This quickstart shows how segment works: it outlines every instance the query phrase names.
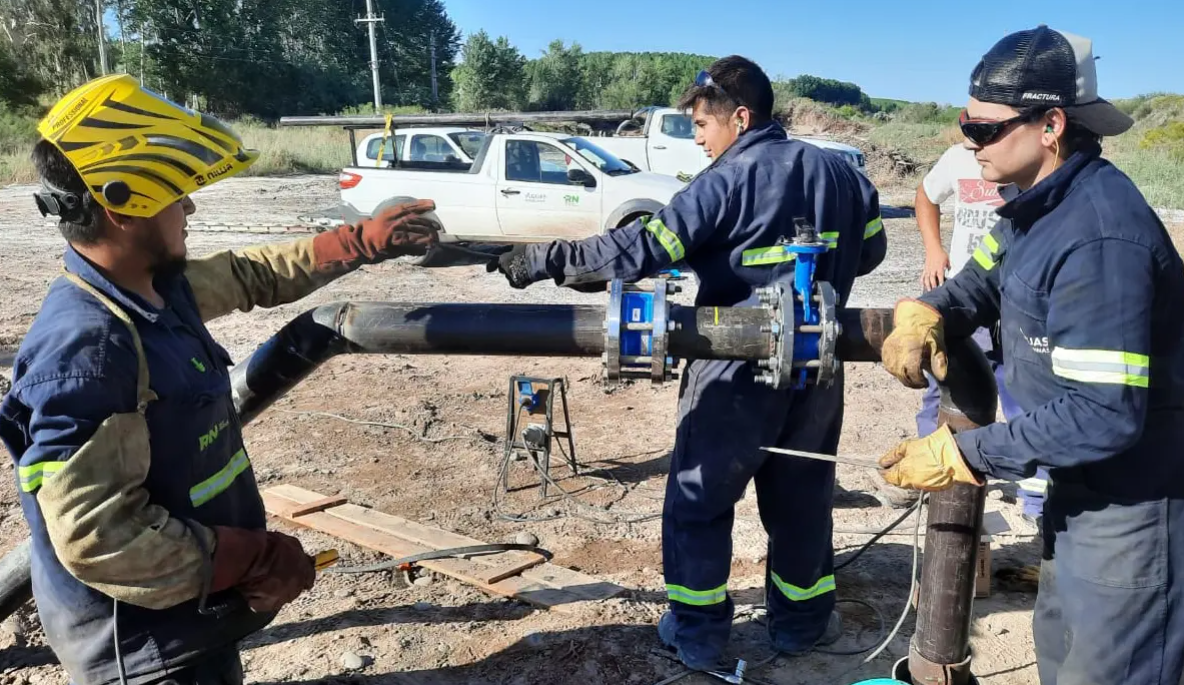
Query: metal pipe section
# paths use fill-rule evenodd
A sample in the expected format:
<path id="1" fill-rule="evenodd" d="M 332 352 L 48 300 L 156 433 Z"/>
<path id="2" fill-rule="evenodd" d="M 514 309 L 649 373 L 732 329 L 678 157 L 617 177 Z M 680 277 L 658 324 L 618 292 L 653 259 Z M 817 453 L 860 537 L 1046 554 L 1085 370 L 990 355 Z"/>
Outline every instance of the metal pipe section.
<path id="1" fill-rule="evenodd" d="M 494 124 L 504 124 L 557 122 L 612 123 L 632 119 L 634 114 L 631 110 L 602 110 L 594 111 L 499 112 L 410 115 L 395 115 L 390 118 L 393 126 L 425 125 L 446 126 L 484 126 Z M 281 117 L 279 124 L 283 126 L 340 126 L 384 128 L 387 120 L 383 116 L 363 115 L 359 116 L 297 116 Z"/>
<path id="2" fill-rule="evenodd" d="M 242 420 L 251 420 L 332 356 L 343 353 L 428 354 L 597 357 L 604 354 L 606 307 L 593 305 L 436 304 L 408 304 L 373 302 L 345 302 L 322 305 L 295 318 L 232 370 L 232 392 Z M 670 316 L 674 326 L 669 333 L 670 354 L 680 358 L 756 360 L 768 357 L 773 346 L 767 329 L 770 319 L 768 310 L 756 308 L 699 308 L 671 305 Z"/>
<path id="3" fill-rule="evenodd" d="M 924 561 L 920 581 L 921 592 L 917 605 L 917 622 L 907 661 L 911 682 L 920 685 L 965 685 L 976 682 L 970 668 L 971 658 L 969 643 L 977 559 L 985 501 L 985 486 L 959 485 L 931 494 L 929 498 Z M 938 422 L 947 424 L 954 433 L 981 427 L 994 422 L 997 408 L 997 390 L 994 375 L 981 349 L 968 338 L 947 343 L 949 366 L 946 381 L 942 383 Z"/>

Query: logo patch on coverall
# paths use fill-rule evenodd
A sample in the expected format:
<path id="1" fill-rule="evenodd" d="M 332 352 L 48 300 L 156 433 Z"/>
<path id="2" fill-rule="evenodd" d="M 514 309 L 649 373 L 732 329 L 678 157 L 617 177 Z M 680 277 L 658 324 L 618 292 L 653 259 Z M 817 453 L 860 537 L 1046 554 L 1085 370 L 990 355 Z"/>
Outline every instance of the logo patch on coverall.
<path id="1" fill-rule="evenodd" d="M 229 424 L 227 420 L 223 420 L 214 426 L 206 433 L 199 437 L 199 448 L 204 451 L 217 440 L 221 431 L 227 428 Z"/>
<path id="2" fill-rule="evenodd" d="M 1038 337 L 1028 336 L 1020 327 L 1020 332 L 1034 352 L 1038 354 L 1046 355 L 1050 354 L 1049 345 L 1049 341 L 1047 336 Z"/>

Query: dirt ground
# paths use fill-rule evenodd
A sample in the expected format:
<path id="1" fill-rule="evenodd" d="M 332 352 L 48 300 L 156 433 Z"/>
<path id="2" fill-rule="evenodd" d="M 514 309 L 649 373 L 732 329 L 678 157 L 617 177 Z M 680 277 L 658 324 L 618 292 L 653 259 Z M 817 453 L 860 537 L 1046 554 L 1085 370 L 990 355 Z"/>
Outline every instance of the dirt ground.
<path id="1" fill-rule="evenodd" d="M 656 621 L 664 606 L 659 520 L 628 521 L 659 513 L 674 431 L 677 385 L 630 384 L 608 391 L 601 384 L 599 359 L 412 356 L 346 356 L 330 361 L 246 429 L 246 440 L 261 485 L 293 484 L 489 542 L 510 541 L 522 531 L 536 535 L 558 563 L 625 586 L 628 594 L 569 614 L 541 611 L 519 602 L 495 598 L 462 583 L 426 573 L 409 586 L 401 575 L 322 576 L 313 590 L 283 610 L 274 624 L 242 645 L 249 682 L 600 684 L 648 685 L 682 670 L 657 654 Z M 419 302 L 598 302 L 603 296 L 578 294 L 543 283 L 519 293 L 479 266 L 427 270 L 396 261 L 349 275 L 298 304 L 225 317 L 209 326 L 216 337 L 240 360 L 288 320 L 315 304 L 350 299 Z M 536 481 L 524 461 L 514 464 L 511 479 L 516 489 L 496 508 L 491 499 L 501 459 L 508 377 L 517 373 L 567 378 L 578 459 L 589 475 L 575 477 L 556 467 L 561 485 L 579 498 L 540 501 Z M 0 188 L 0 373 L 10 375 L 11 357 L 60 265 L 61 239 L 36 213 L 26 186 Z M 873 364 L 847 364 L 846 415 L 841 454 L 874 456 L 912 433 L 920 394 L 903 388 Z M 333 204 L 336 193 L 334 177 L 232 179 L 197 194 L 198 222 L 294 222 L 298 214 Z M 983 684 L 1037 683 L 1029 625 L 1034 593 L 1008 590 L 996 582 L 993 595 L 974 604 L 974 670 Z M 737 508 L 731 588 L 739 613 L 731 644 L 734 654 L 756 663 L 771 654 L 750 608 L 762 603 L 766 540 L 751 491 Z M 837 574 L 838 597 L 869 602 L 892 628 L 906 598 L 912 554 L 910 525 L 905 525 Z M 852 305 L 885 307 L 916 290 L 921 251 L 910 209 L 885 209 L 890 254 L 878 271 L 857 283 Z M 911 614 L 884 653 L 867 665 L 860 656 L 814 655 L 776 661 L 752 674 L 774 683 L 847 683 L 888 674 L 893 662 L 905 654 L 914 623 Z M 842 562 L 870 537 L 862 529 L 883 527 L 900 513 L 879 504 L 869 473 L 839 465 L 834 514 L 837 561 Z M 0 630 L 0 683 L 66 683 L 31 615 Z M 1020 519 L 1011 484 L 991 484 L 988 511 L 998 512 L 1012 528 L 994 539 L 994 568 L 1038 561 L 1037 539 Z M 8 550 L 27 535 L 7 458 L 0 488 L 0 550 Z M 847 630 L 839 651 L 880 641 L 876 615 L 860 605 L 843 604 Z M 195 255 L 285 236 L 193 230 L 188 241 Z M 272 523 L 299 536 L 309 550 L 338 547 L 349 564 L 373 561 L 378 556 L 328 536 Z M 409 430 L 358 425 L 309 412 L 332 412 L 344 418 L 405 425 Z M 882 201 L 906 206 L 910 191 L 885 189 Z M 691 282 L 676 301 L 690 303 L 695 288 Z M 517 523 L 503 517 L 515 513 L 541 520 Z M 350 671 L 344 663 L 361 656 L 362 668 Z M 681 683 L 715 682 L 703 676 L 688 676 Z"/>

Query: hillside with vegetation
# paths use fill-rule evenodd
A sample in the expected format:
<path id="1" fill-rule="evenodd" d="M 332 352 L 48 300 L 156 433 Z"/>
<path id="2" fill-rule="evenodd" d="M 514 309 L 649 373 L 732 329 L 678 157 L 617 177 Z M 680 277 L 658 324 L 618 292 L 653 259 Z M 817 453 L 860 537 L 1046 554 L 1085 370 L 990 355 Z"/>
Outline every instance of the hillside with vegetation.
<path id="1" fill-rule="evenodd" d="M 107 27 L 106 62 L 110 71 L 129 73 L 155 91 L 230 121 L 263 156 L 250 173 L 332 172 L 348 162 L 349 149 L 337 129 L 280 129 L 273 124 L 282 115 L 372 113 L 367 33 L 355 26 L 351 4 L 295 0 L 206 0 L 196 5 L 188 0 L 102 0 L 115 23 Z M 397 26 L 380 27 L 378 49 L 385 112 L 622 109 L 673 103 L 712 56 L 683 53 L 633 52 L 584 52 L 580 44 L 556 40 L 537 55 L 525 55 L 507 39 L 478 31 L 464 41 L 439 0 L 376 0 L 376 12 L 399 18 Z M 0 184 L 33 180 L 26 154 L 36 137 L 35 122 L 56 98 L 102 71 L 92 0 L 0 0 L 0 16 L 13 18 L 0 33 Z M 774 79 L 777 114 L 794 132 L 835 138 L 863 148 L 877 183 L 912 183 L 948 146 L 961 140 L 956 127 L 958 107 L 868 96 L 857 84 L 810 75 Z M 1130 132 L 1106 142 L 1106 154 L 1135 180 L 1153 204 L 1184 209 L 1184 95 L 1152 94 L 1116 103 L 1138 121 Z"/>

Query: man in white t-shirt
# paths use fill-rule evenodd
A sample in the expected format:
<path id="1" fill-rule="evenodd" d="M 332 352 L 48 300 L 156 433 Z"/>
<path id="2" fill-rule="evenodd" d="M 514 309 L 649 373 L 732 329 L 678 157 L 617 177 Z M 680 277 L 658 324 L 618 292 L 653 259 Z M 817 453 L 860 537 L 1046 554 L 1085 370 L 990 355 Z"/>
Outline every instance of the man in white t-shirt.
<path id="1" fill-rule="evenodd" d="M 980 166 L 973 151 L 958 143 L 946 150 L 918 187 L 915 202 L 916 216 L 926 255 L 920 282 L 924 291 L 932 290 L 956 274 L 972 256 L 981 241 L 995 225 L 999 218 L 994 209 L 1004 203 L 998 192 L 997 184 L 983 180 Z M 979 329 L 973 337 L 986 353 L 995 373 L 1004 417 L 1008 419 L 1023 412 L 1006 391 L 1002 355 L 989 329 Z M 1019 493 L 1025 519 L 1035 521 L 1042 513 L 1047 473 L 1040 469 L 1036 476 L 1019 482 Z M 929 375 L 929 384 L 916 418 L 919 436 L 923 437 L 936 430 L 939 393 L 934 379 Z M 941 204 L 954 196 L 954 227 L 949 254 L 943 249 L 940 232 Z"/>

